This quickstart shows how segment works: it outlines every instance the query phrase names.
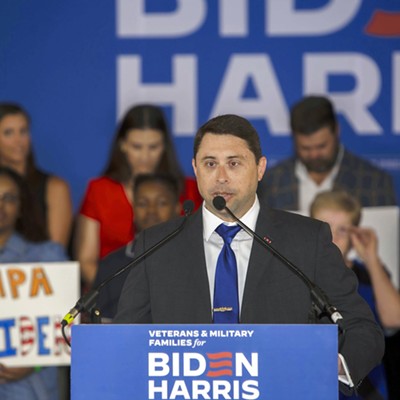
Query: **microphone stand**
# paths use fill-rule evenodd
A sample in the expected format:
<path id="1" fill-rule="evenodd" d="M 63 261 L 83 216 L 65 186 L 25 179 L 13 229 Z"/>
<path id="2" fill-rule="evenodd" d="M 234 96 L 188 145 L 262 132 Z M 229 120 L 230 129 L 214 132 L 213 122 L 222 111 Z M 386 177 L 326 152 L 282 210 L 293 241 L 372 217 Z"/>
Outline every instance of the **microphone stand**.
<path id="1" fill-rule="evenodd" d="M 185 201 L 183 206 L 185 215 L 181 224 L 173 231 L 161 240 L 156 243 L 143 253 L 118 270 L 118 271 L 99 284 L 96 288 L 92 289 L 78 300 L 76 304 L 65 316 L 61 322 L 61 328 L 64 339 L 70 348 L 71 347 L 70 343 L 65 333 L 65 327 L 71 323 L 82 311 L 87 311 L 91 313 L 91 316 L 97 324 L 101 322 L 101 315 L 100 310 L 96 308 L 96 302 L 99 294 L 102 288 L 107 285 L 110 281 L 119 276 L 129 269 L 134 267 L 142 261 L 146 257 L 154 252 L 174 237 L 181 231 L 192 212 L 194 207 L 193 201 L 189 200 Z"/>
<path id="2" fill-rule="evenodd" d="M 326 295 L 319 286 L 318 286 L 313 282 L 296 266 L 273 247 L 270 244 L 267 239 L 260 236 L 246 225 L 238 218 L 234 214 L 226 205 L 225 199 L 221 196 L 218 196 L 213 199 L 213 204 L 216 209 L 220 211 L 225 210 L 238 224 L 244 231 L 254 238 L 257 242 L 270 251 L 286 266 L 299 277 L 308 288 L 310 292 L 313 308 L 316 312 L 319 319 L 326 314 L 332 322 L 338 326 L 340 336 L 339 349 L 342 347 L 345 333 L 345 330 L 342 322 L 343 318 L 337 309 L 332 305 L 330 303 Z"/>

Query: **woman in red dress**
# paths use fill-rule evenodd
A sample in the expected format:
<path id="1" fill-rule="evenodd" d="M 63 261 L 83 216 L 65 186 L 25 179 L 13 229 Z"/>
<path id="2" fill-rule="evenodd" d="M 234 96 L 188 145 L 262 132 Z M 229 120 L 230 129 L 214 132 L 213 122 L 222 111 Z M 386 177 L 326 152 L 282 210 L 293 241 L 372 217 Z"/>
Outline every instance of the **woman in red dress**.
<path id="1" fill-rule="evenodd" d="M 133 211 L 133 184 L 135 177 L 141 174 L 156 173 L 166 173 L 175 177 L 180 186 L 181 200 L 192 199 L 197 208 L 203 200 L 197 190 L 195 179 L 184 177 L 176 157 L 173 144 L 162 109 L 153 105 L 138 105 L 128 110 L 118 128 L 112 147 L 108 164 L 102 176 L 90 181 L 79 213 L 75 238 L 75 254 L 81 266 L 81 272 L 84 283 L 89 287 L 93 283 L 97 270 L 98 260 L 113 251 L 127 244 L 134 238 Z"/>

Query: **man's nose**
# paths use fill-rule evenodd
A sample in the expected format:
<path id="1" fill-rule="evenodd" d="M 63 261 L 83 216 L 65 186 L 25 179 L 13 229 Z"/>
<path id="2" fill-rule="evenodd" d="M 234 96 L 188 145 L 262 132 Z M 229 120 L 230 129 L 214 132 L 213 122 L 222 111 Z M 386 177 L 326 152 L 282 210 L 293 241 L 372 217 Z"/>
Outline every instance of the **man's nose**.
<path id="1" fill-rule="evenodd" d="M 218 167 L 217 172 L 217 181 L 221 183 L 229 181 L 228 180 L 228 175 L 225 166 L 222 166 L 222 165 Z"/>

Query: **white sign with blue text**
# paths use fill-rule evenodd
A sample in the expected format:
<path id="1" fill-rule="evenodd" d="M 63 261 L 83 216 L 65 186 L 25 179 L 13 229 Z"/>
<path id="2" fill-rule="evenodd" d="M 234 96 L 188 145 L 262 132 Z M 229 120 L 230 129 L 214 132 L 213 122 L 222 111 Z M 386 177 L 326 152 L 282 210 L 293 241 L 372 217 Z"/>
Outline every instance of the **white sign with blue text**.
<path id="1" fill-rule="evenodd" d="M 62 336 L 60 323 L 62 319 L 62 313 L 69 309 L 72 301 L 79 298 L 80 289 L 79 266 L 78 262 L 48 262 L 44 263 L 28 263 L 0 264 L 0 297 L 1 301 L 0 316 L 0 363 L 9 366 L 27 366 L 70 365 L 70 350 Z"/>

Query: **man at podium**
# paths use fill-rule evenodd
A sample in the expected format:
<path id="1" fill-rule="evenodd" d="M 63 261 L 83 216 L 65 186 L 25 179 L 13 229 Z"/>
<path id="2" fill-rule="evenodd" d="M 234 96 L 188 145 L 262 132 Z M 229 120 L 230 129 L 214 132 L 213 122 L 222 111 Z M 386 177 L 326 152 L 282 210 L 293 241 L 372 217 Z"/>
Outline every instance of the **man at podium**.
<path id="1" fill-rule="evenodd" d="M 342 342 L 338 364 L 342 391 L 351 392 L 368 373 L 382 359 L 384 347 L 383 335 L 367 305 L 357 293 L 357 282 L 355 276 L 344 264 L 340 251 L 333 245 L 329 226 L 322 222 L 283 211 L 270 209 L 260 204 L 256 194 L 257 187 L 265 172 L 267 161 L 262 154 L 258 134 L 247 120 L 235 115 L 223 115 L 212 119 L 199 128 L 194 141 L 194 157 L 192 162 L 200 193 L 204 199 L 202 208 L 186 219 L 180 232 L 136 266 L 127 277 L 121 296 L 115 323 L 253 323 L 280 324 L 328 323 L 327 317 L 317 318 L 312 304 L 309 287 L 279 258 L 254 239 L 253 231 L 288 260 L 321 289 L 340 314 L 346 332 Z M 137 254 L 141 254 L 180 226 L 182 219 L 177 219 L 143 231 L 137 239 Z M 234 217 L 240 219 L 248 229 L 242 229 Z"/>

